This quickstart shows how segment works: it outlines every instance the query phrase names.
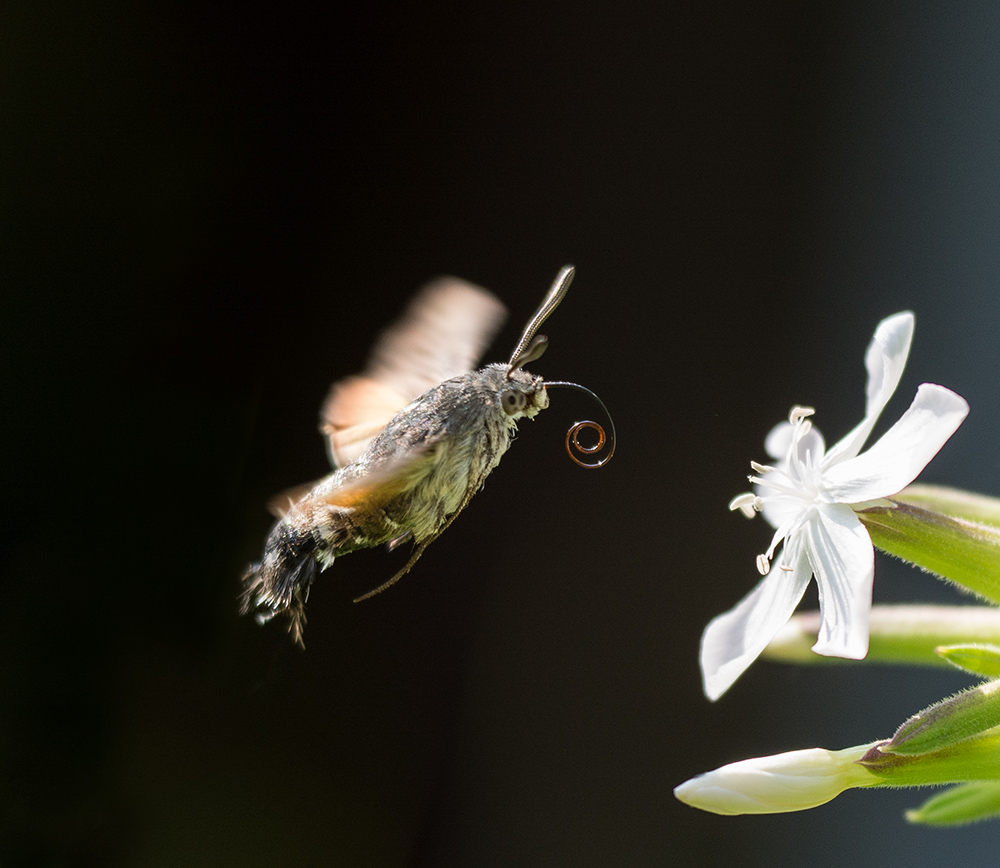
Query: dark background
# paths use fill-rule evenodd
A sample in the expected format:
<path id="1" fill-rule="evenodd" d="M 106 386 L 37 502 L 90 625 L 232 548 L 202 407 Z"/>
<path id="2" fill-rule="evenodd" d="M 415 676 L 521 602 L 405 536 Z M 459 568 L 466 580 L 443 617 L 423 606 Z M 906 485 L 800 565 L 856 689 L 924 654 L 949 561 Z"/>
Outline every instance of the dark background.
<path id="1" fill-rule="evenodd" d="M 879 318 L 908 307 L 917 312 L 916 344 L 889 423 L 924 379 L 944 383 L 969 398 L 973 414 L 923 477 L 998 494 L 997 374 L 1000 14 L 994 4 L 463 4 L 446 2 L 347 9 L 330 4 L 11 3 L 0 14 L 0 382 L 4 558 L 0 638 L 0 864 L 78 866 L 933 865 L 995 853 L 995 826 L 943 832 L 907 827 L 901 813 L 927 793 L 853 792 L 812 813 L 721 819 L 676 803 L 673 785 L 732 759 L 815 745 L 838 748 L 887 736 L 905 716 L 967 683 L 960 675 L 851 666 L 802 669 L 759 663 L 715 706 L 701 696 L 696 649 L 702 626 L 748 591 L 771 530 L 725 511 L 770 428 L 795 403 L 813 403 L 830 442 L 856 424 L 863 410 L 863 352 Z M 579 269 L 570 297 L 546 327 L 552 346 L 533 372 L 584 383 L 602 395 L 617 420 L 620 453 L 604 471 L 581 472 L 564 457 L 562 431 L 591 405 L 565 390 L 522 436 L 472 505 L 399 586 L 359 606 L 350 599 L 389 577 L 396 562 L 379 550 L 343 559 L 312 590 L 306 652 L 237 614 L 238 574 L 261 552 L 271 494 L 327 472 L 316 414 L 330 380 L 360 368 L 372 339 L 422 281 L 447 271 L 493 288 L 513 314 L 490 359 L 501 360 L 564 261 Z M 956 600 L 934 580 L 879 558 L 875 595 L 881 600 Z"/>

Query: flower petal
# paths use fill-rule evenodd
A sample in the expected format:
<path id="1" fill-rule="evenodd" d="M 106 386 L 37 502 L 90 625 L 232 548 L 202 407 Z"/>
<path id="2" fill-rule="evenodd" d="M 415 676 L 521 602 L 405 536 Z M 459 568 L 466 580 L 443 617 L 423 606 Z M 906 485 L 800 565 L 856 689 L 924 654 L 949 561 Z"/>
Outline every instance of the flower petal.
<path id="1" fill-rule="evenodd" d="M 812 573 L 803 552 L 796 560 L 794 572 L 775 567 L 734 609 L 713 619 L 706 628 L 702 637 L 700 658 L 705 695 L 713 701 L 719 698 L 757 657 L 775 634 L 789 619 L 807 587 Z"/>
<path id="2" fill-rule="evenodd" d="M 828 451 L 824 464 L 827 468 L 843 460 L 855 457 L 860 451 L 882 411 L 897 387 L 907 360 L 914 328 L 913 312 L 905 311 L 883 320 L 877 328 L 872 341 L 867 350 L 865 363 L 868 373 L 868 380 L 866 388 L 866 415 L 862 422 Z"/>
<path id="3" fill-rule="evenodd" d="M 899 492 L 915 478 L 963 422 L 969 411 L 969 405 L 961 396 L 939 385 L 921 384 L 912 404 L 895 425 L 862 455 L 846 460 L 825 472 L 824 479 L 828 493 L 839 503 L 857 503 L 889 496 Z"/>
<path id="4" fill-rule="evenodd" d="M 840 504 L 823 504 L 816 507 L 813 520 L 808 523 L 803 532 L 805 549 L 819 588 L 821 623 L 817 641 L 811 650 L 821 655 L 860 659 L 867 655 L 869 640 L 869 624 L 874 573 L 874 549 L 867 531 L 850 507 Z"/>
<path id="5" fill-rule="evenodd" d="M 761 512 L 765 519 L 772 527 L 785 531 L 793 524 L 795 519 L 802 511 L 802 503 L 791 497 L 765 498 L 761 508 Z M 755 486 L 754 490 L 757 495 L 767 495 L 767 490 L 761 486 Z"/>
<path id="6" fill-rule="evenodd" d="M 770 457 L 784 462 L 788 460 L 788 453 L 791 448 L 796 427 L 787 421 L 778 424 L 770 431 L 765 440 L 765 450 Z M 803 458 L 808 451 L 812 454 L 814 461 L 824 454 L 825 444 L 822 436 L 817 428 L 813 427 L 798 441 L 798 452 Z"/>
<path id="7" fill-rule="evenodd" d="M 765 439 L 765 450 L 770 458 L 781 461 L 785 459 L 790 448 L 795 427 L 786 420 L 773 427 Z"/>

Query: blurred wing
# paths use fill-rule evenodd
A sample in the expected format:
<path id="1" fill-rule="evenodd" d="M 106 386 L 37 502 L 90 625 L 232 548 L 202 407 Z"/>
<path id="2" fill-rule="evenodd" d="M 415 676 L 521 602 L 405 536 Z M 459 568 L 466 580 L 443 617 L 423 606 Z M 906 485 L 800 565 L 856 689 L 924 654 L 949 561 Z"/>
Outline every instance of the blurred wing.
<path id="1" fill-rule="evenodd" d="M 334 468 L 344 467 L 362 454 L 369 443 L 410 399 L 368 375 L 355 375 L 335 383 L 331 388 L 321 413 L 321 431 L 329 437 L 329 455 Z"/>
<path id="2" fill-rule="evenodd" d="M 370 442 L 400 409 L 440 382 L 465 373 L 475 366 L 504 322 L 506 311 L 501 302 L 485 289 L 452 277 L 443 277 L 425 286 L 412 301 L 402 317 L 382 334 L 376 343 L 364 372 L 337 382 L 332 386 L 321 412 L 321 431 L 329 437 L 330 455 L 334 467 L 342 467 L 359 457 Z"/>

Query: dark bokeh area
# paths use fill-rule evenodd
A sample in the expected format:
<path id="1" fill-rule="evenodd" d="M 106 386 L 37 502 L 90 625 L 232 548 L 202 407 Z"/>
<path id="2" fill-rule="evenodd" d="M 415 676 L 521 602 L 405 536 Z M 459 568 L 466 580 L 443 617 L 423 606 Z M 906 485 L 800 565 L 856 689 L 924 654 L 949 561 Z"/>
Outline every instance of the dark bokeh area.
<path id="1" fill-rule="evenodd" d="M 837 748 L 885 737 L 909 714 L 965 684 L 960 675 L 851 666 L 802 669 L 759 663 L 716 705 L 701 696 L 696 652 L 702 627 L 752 587 L 769 529 L 726 512 L 768 430 L 795 403 L 813 404 L 829 441 L 841 437 L 863 414 L 863 352 L 878 320 L 905 307 L 917 312 L 915 347 L 889 422 L 927 379 L 967 396 L 973 415 L 923 477 L 998 494 L 997 322 L 1000 11 L 986 3 L 936 9 L 930 4 L 671 4 L 484 6 L 444 2 L 401 7 L 183 5 L 116 2 L 47 5 L 16 1 L 0 12 L 0 179 L 0 377 L 4 558 L 0 638 L 0 860 L 4 866 L 933 865 L 995 852 L 993 826 L 941 833 L 906 826 L 901 813 L 923 793 L 853 792 L 811 813 L 759 818 L 716 818 L 676 803 L 671 788 L 692 775 L 738 758 L 815 745 Z M 357 606 L 350 601 L 394 572 L 401 553 L 363 552 L 342 560 L 313 587 L 304 653 L 279 628 L 237 617 L 238 576 L 263 546 L 272 494 L 328 472 L 317 412 L 331 380 L 360 368 L 373 338 L 425 279 L 451 272 L 494 289 L 512 314 L 489 360 L 505 359 L 553 276 L 566 261 L 579 269 L 570 297 L 545 327 L 552 346 L 532 372 L 589 385 L 612 408 L 620 439 L 615 461 L 594 474 L 574 467 L 562 452 L 563 431 L 592 405 L 567 390 L 522 435 L 469 508 L 397 587 Z M 875 591 L 880 600 L 956 600 L 954 591 L 880 558 Z"/>

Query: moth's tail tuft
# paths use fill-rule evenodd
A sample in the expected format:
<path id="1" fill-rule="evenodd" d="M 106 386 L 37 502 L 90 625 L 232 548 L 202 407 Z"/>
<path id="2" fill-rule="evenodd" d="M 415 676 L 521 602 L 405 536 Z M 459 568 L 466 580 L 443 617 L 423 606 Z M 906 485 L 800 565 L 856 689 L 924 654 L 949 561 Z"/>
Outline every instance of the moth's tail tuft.
<path id="1" fill-rule="evenodd" d="M 318 567 L 313 552 L 314 546 L 311 536 L 298 534 L 283 523 L 279 523 L 269 536 L 262 561 L 249 567 L 242 577 L 243 589 L 240 596 L 240 612 L 244 615 L 253 613 L 258 623 L 263 624 L 280 614 L 289 617 L 289 631 L 297 644 L 304 647 L 305 604 Z"/>

